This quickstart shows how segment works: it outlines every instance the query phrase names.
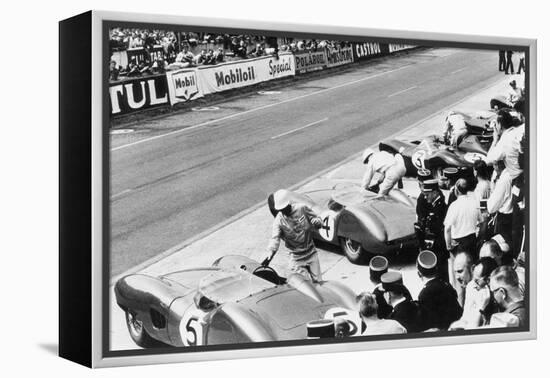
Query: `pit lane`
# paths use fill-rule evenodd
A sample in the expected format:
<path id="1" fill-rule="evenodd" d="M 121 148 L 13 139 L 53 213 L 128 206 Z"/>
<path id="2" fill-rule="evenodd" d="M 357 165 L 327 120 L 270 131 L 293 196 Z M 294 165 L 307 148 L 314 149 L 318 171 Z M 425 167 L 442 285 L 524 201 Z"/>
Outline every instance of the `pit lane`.
<path id="1" fill-rule="evenodd" d="M 196 240 L 241 214 L 265 199 L 266 194 L 282 187 L 289 187 L 343 160 L 366 146 L 397 132 L 498 80 L 497 61 L 494 52 L 453 49 L 426 49 L 391 59 L 381 59 L 324 77 L 316 78 L 281 88 L 269 95 L 254 94 L 217 104 L 219 110 L 176 114 L 134 125 L 134 132 L 111 135 L 111 278 L 163 254 L 185 240 Z M 303 127 L 320 120 L 324 121 L 309 127 Z"/>
<path id="2" fill-rule="evenodd" d="M 139 265 L 131 270 L 154 275 L 160 274 L 184 268 L 209 265 L 217 258 L 229 254 L 241 254 L 257 260 L 262 259 L 270 234 L 272 217 L 263 201 L 231 218 L 215 230 L 209 231 L 202 237 L 191 240 Z M 510 78 L 500 76 L 494 83 L 421 119 L 411 126 L 388 136 L 405 140 L 416 139 L 441 131 L 445 113 L 452 108 L 458 110 L 477 110 L 486 109 L 490 98 L 495 94 L 500 93 L 505 89 Z M 336 280 L 342 282 L 357 292 L 373 289 L 368 277 L 368 267 L 351 264 L 336 247 L 318 244 L 324 279 Z M 356 153 L 331 167 L 323 170 L 290 188 L 307 190 L 309 186 L 315 185 L 315 181 L 325 178 L 360 181 L 364 167 L 359 160 L 360 153 Z M 138 348 L 131 340 L 127 331 L 123 313 L 116 304 L 112 295 L 110 305 L 111 316 L 110 333 L 111 349 L 116 350 L 134 349 Z M 404 283 L 410 289 L 412 296 L 416 297 L 421 288 L 414 264 L 414 254 L 404 254 L 390 258 L 390 267 L 401 271 L 404 277 Z M 271 264 L 284 275 L 287 259 L 285 248 L 283 245 Z M 418 196 L 418 186 L 415 180 L 405 180 L 405 191 L 412 196 Z"/>

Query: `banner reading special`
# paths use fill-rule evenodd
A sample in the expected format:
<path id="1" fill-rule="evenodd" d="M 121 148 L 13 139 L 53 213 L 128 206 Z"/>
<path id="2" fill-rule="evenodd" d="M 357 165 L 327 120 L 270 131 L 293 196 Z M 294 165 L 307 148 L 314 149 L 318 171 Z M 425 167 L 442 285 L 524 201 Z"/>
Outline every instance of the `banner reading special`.
<path id="1" fill-rule="evenodd" d="M 326 49 L 321 51 L 300 53 L 295 54 L 295 60 L 296 72 L 301 74 L 314 71 L 321 70 L 327 67 L 328 62 L 327 58 Z"/>
<path id="2" fill-rule="evenodd" d="M 327 67 L 334 67 L 343 65 L 348 64 L 353 62 L 353 53 L 351 47 L 344 48 L 340 48 L 327 51 L 327 60 L 328 58 Z"/>
<path id="3" fill-rule="evenodd" d="M 144 109 L 161 106 L 168 103 L 168 92 L 166 82 L 166 76 L 163 74 L 160 75 L 148 76 L 134 79 L 130 79 L 119 82 L 112 82 L 109 87 L 111 114 L 113 115 L 130 113 Z"/>
<path id="4" fill-rule="evenodd" d="M 213 66 L 201 67 L 197 69 L 198 82 L 204 95 L 247 86 L 279 78 L 295 75 L 295 64 L 293 54 L 280 54 L 278 60 L 273 56 L 269 56 L 226 63 Z"/>
<path id="5" fill-rule="evenodd" d="M 170 103 L 173 105 L 177 103 L 184 102 L 202 97 L 204 96 L 200 88 L 198 81 L 197 69 L 181 69 L 174 71 L 167 71 L 166 74 Z"/>
<path id="6" fill-rule="evenodd" d="M 381 47 L 379 43 L 372 43 L 353 43 L 352 45 L 353 55 L 354 61 L 360 61 L 368 59 L 375 56 L 381 55 L 382 51 Z"/>

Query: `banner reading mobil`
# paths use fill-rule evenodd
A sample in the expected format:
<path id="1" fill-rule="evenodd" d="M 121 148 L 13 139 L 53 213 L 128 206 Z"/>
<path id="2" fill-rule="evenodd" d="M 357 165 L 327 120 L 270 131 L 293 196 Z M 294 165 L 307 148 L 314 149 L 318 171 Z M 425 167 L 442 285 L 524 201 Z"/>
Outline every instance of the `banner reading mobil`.
<path id="1" fill-rule="evenodd" d="M 322 70 L 328 65 L 326 49 L 321 51 L 312 52 L 296 53 L 295 56 L 295 60 L 296 72 L 301 74 L 318 70 Z"/>
<path id="2" fill-rule="evenodd" d="M 273 56 L 269 56 L 231 62 L 219 64 L 214 66 L 198 67 L 197 72 L 199 84 L 204 95 L 247 86 L 279 78 L 295 75 L 295 64 L 293 54 L 280 54 L 278 60 Z"/>
<path id="3" fill-rule="evenodd" d="M 369 43 L 352 43 L 353 57 L 354 61 L 360 61 L 368 59 L 375 56 L 381 55 L 382 51 L 381 47 L 379 43 L 374 43 L 369 42 Z"/>
<path id="4" fill-rule="evenodd" d="M 117 82 L 110 82 L 109 87 L 111 115 L 125 114 L 144 109 L 162 106 L 168 103 L 168 92 L 166 82 L 166 76 L 163 74 L 159 75 L 154 75 L 125 80 Z"/>
<path id="5" fill-rule="evenodd" d="M 197 69 L 192 69 L 182 69 L 174 71 L 167 71 L 166 74 L 170 103 L 173 105 L 177 103 L 190 101 L 204 96 L 200 88 L 198 80 Z"/>
<path id="6" fill-rule="evenodd" d="M 328 58 L 327 67 L 334 67 L 343 65 L 348 64 L 353 62 L 353 53 L 351 47 L 347 47 L 345 48 L 340 48 L 327 51 L 327 60 Z"/>

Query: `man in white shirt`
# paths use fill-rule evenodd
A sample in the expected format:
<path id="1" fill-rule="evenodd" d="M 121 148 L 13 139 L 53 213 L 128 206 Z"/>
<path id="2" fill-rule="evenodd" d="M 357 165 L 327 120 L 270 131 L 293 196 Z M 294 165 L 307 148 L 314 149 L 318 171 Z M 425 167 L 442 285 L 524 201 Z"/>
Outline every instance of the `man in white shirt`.
<path id="1" fill-rule="evenodd" d="M 377 316 L 378 310 L 378 306 L 375 295 L 371 293 L 366 292 L 359 295 L 358 300 L 360 316 L 365 326 L 365 330 L 361 334 L 362 336 L 369 335 L 400 334 L 408 333 L 407 331 L 398 321 L 390 319 L 381 319 Z"/>
<path id="2" fill-rule="evenodd" d="M 461 140 L 467 133 L 467 127 L 464 118 L 464 116 L 453 111 L 450 111 L 445 120 L 444 141 L 450 145 L 454 148 L 456 148 Z"/>
<path id="3" fill-rule="evenodd" d="M 487 201 L 487 211 L 491 214 L 496 214 L 495 230 L 495 234 L 501 234 L 509 245 L 513 245 L 512 238 L 513 214 L 512 178 L 508 169 L 504 167 L 504 163 L 500 161 L 494 166 L 497 170 L 497 174 L 500 173 L 490 196 Z"/>
<path id="4" fill-rule="evenodd" d="M 469 252 L 475 259 L 476 249 L 475 251 L 477 224 L 483 221 L 479 206 L 479 202 L 476 196 L 467 194 L 468 184 L 466 180 L 461 178 L 457 182 L 455 186 L 455 192 L 457 199 L 449 206 L 444 223 L 445 229 L 445 238 L 448 250 L 454 255 L 459 250 Z"/>
<path id="5" fill-rule="evenodd" d="M 375 151 L 371 148 L 367 148 L 362 155 L 363 164 L 366 164 L 366 169 L 362 181 L 362 188 L 369 189 L 371 182 L 376 172 L 381 175 L 378 181 L 379 187 L 378 197 L 387 195 L 394 186 L 399 181 L 405 176 L 406 172 L 405 164 L 402 156 L 398 152 L 394 155 L 385 151 Z"/>
<path id="6" fill-rule="evenodd" d="M 497 120 L 494 130 L 493 141 L 486 158 L 487 164 L 494 164 L 502 159 L 512 179 L 516 178 L 523 171 L 519 164 L 518 157 L 522 151 L 521 142 L 524 134 L 525 128 L 524 124 L 518 126 L 514 126 L 515 122 L 514 119 L 508 110 L 499 110 Z"/>

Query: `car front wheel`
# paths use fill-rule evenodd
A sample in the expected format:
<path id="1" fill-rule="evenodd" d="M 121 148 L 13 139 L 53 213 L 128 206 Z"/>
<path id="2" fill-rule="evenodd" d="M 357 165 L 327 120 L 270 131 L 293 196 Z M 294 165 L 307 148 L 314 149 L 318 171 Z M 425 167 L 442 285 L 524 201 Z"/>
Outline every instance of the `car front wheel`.
<path id="1" fill-rule="evenodd" d="M 133 341 L 139 346 L 143 348 L 147 348 L 158 347 L 160 343 L 151 337 L 146 331 L 143 326 L 143 322 L 137 319 L 136 315 L 130 311 L 126 311 L 126 321 L 129 333 Z"/>
<path id="2" fill-rule="evenodd" d="M 342 237 L 344 238 L 340 238 L 340 244 L 342 249 L 348 260 L 354 264 L 361 264 L 368 263 L 370 255 L 362 246 L 360 242 L 355 241 L 347 237 Z"/>

